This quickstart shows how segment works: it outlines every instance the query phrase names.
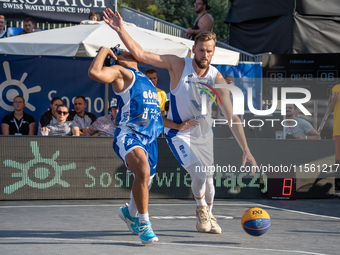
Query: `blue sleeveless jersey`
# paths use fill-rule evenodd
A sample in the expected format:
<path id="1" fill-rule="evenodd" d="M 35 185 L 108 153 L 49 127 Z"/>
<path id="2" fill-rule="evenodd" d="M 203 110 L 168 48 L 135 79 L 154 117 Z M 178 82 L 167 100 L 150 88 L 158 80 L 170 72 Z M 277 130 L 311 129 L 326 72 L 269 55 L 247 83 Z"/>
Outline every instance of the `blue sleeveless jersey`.
<path id="1" fill-rule="evenodd" d="M 126 67 L 126 69 L 131 70 L 134 76 L 134 79 L 130 86 L 124 91 L 120 93 L 113 92 L 117 95 L 117 106 L 119 111 L 115 119 L 116 123 L 120 129 L 125 130 L 130 129 L 140 137 L 143 143 L 150 143 L 156 139 L 160 135 L 163 130 L 163 123 L 159 103 L 158 95 L 156 89 L 146 75 L 139 71 L 130 67 Z"/>

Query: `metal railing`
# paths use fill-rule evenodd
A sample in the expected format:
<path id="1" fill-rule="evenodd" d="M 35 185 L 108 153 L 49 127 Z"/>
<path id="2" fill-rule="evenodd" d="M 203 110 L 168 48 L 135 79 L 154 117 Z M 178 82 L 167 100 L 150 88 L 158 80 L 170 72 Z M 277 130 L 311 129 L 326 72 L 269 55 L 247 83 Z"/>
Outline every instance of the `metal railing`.
<path id="1" fill-rule="evenodd" d="M 52 29 L 61 28 L 65 27 L 74 26 L 78 24 L 70 23 L 35 23 L 35 27 L 41 29 L 47 29 L 45 30 Z M 22 27 L 23 29 L 24 23 L 23 19 L 22 21 L 8 21 L 6 25 L 6 30 L 7 28 L 8 27 Z"/>
<path id="2" fill-rule="evenodd" d="M 151 30 L 184 38 L 184 36 L 186 29 L 163 20 L 154 17 L 145 13 L 136 10 L 132 8 L 121 5 L 121 14 L 123 18 L 123 20 L 127 22 L 134 23 L 136 26 Z"/>
<path id="3" fill-rule="evenodd" d="M 121 5 L 121 14 L 124 21 L 128 22 L 133 23 L 139 27 L 175 36 L 184 38 L 185 33 L 186 29 L 182 27 L 178 26 L 166 21 L 156 18 L 152 16 L 128 7 Z M 262 62 L 262 54 L 255 55 L 236 48 L 225 43 L 217 41 L 216 46 L 230 50 L 235 51 L 240 53 L 240 61 L 258 62 Z"/>

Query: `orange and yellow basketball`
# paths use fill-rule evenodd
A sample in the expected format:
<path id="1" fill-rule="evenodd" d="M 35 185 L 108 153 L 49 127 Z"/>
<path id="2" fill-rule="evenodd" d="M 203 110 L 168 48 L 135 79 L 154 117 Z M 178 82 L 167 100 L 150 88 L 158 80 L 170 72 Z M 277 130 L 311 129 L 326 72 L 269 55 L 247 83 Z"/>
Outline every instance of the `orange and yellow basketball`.
<path id="1" fill-rule="evenodd" d="M 271 224 L 270 216 L 269 215 L 266 211 L 261 208 L 255 207 L 256 208 L 251 208 L 246 211 L 246 213 L 245 211 L 242 217 L 241 222 L 243 228 L 246 233 L 252 236 L 259 236 L 263 235 L 268 231 Z"/>

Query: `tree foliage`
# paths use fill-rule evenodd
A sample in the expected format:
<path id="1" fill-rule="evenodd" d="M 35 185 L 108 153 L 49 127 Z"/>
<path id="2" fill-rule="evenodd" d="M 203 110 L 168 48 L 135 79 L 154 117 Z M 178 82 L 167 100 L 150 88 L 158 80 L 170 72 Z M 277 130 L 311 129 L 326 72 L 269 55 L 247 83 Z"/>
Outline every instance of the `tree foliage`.
<path id="1" fill-rule="evenodd" d="M 148 6 L 154 4 L 154 0 L 118 0 L 117 3 L 118 7 L 119 6 L 122 4 L 124 5 L 132 8 L 142 12 L 146 12 Z"/>
<path id="2" fill-rule="evenodd" d="M 191 27 L 196 15 L 193 4 L 193 0 L 154 0 L 156 6 L 158 6 L 159 12 L 164 15 L 166 21 L 185 28 Z"/>
<path id="3" fill-rule="evenodd" d="M 123 4 L 127 6 L 140 11 L 182 27 L 185 28 L 192 27 L 194 22 L 197 17 L 194 6 L 194 0 L 118 0 L 118 5 Z M 229 30 L 228 25 L 224 23 L 224 20 L 230 7 L 230 0 L 209 0 L 208 3 L 212 8 L 207 12 L 211 14 L 214 20 L 214 31 L 217 36 L 217 40 L 221 41 L 225 39 L 229 36 Z"/>

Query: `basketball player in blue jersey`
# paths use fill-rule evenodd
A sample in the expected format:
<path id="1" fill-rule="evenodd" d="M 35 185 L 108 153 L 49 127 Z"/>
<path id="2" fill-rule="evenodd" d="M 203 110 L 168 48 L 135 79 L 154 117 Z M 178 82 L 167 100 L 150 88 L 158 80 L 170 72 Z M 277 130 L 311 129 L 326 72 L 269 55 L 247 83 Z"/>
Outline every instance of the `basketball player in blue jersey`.
<path id="1" fill-rule="evenodd" d="M 211 105 L 212 101 L 208 101 L 206 108 L 208 114 L 203 116 L 200 109 L 203 104 L 201 98 L 201 92 L 202 84 L 209 84 L 213 86 L 217 83 L 224 84 L 224 79 L 220 72 L 210 64 L 215 51 L 216 35 L 212 32 L 203 32 L 196 36 L 194 45 L 192 49 L 194 55 L 194 59 L 186 59 L 178 57 L 174 55 L 160 55 L 144 51 L 138 43 L 133 40 L 124 28 L 122 19 L 118 12 L 115 14 L 111 9 L 107 9 L 104 13 L 104 20 L 112 29 L 116 31 L 122 41 L 131 53 L 137 60 L 160 68 L 164 68 L 168 69 L 170 77 L 170 105 L 169 109 L 168 120 L 163 120 L 167 141 L 173 153 L 177 159 L 191 176 L 192 180 L 191 187 L 197 204 L 196 209 L 197 220 L 196 227 L 200 232 L 220 233 L 222 231 L 212 213 L 213 201 L 215 193 L 213 181 L 213 173 L 203 173 L 195 170 L 201 169 L 205 166 L 213 166 L 213 141 L 211 113 Z M 250 162 L 255 168 L 257 164 L 248 147 L 242 125 L 232 125 L 231 129 L 243 152 L 242 167 L 246 162 Z M 233 114 L 232 105 L 230 99 L 230 91 L 226 89 L 216 89 L 222 101 L 219 104 L 226 119 L 235 123 L 240 121 L 239 117 Z M 193 117 L 199 121 L 199 125 L 184 131 L 174 130 L 172 121 L 178 123 Z"/>
<path id="2" fill-rule="evenodd" d="M 117 127 L 115 131 L 113 146 L 116 153 L 123 161 L 129 170 L 134 173 L 135 178 L 132 187 L 130 204 L 119 209 L 119 215 L 127 224 L 132 233 L 138 234 L 143 244 L 155 243 L 159 240 L 152 230 L 148 212 L 149 192 L 151 185 L 151 180 L 156 170 L 158 153 L 157 146 L 157 138 L 163 130 L 163 123 L 156 89 L 146 75 L 137 70 L 138 61 L 128 52 L 124 50 L 119 51 L 114 54 L 112 50 L 105 47 L 101 47 L 97 55 L 93 61 L 89 69 L 89 77 L 101 83 L 112 83 L 114 92 L 117 97 L 117 105 L 119 110 L 115 120 Z M 110 66 L 103 66 L 104 62 L 108 57 L 117 60 L 117 64 Z M 139 217 L 136 216 L 138 211 Z"/>

